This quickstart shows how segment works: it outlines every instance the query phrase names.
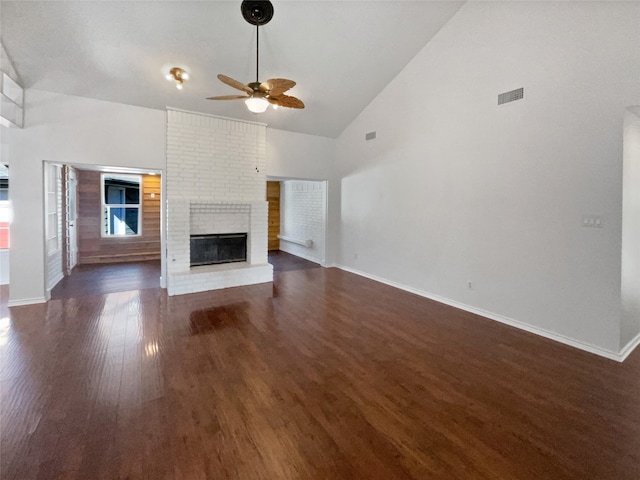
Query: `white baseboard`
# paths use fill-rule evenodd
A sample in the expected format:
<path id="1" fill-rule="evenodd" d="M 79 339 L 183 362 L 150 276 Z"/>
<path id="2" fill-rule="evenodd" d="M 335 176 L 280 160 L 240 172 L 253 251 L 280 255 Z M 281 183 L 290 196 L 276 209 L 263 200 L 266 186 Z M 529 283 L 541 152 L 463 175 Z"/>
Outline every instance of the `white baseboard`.
<path id="1" fill-rule="evenodd" d="M 9 301 L 7 305 L 9 306 L 7 307 L 13 307 L 31 305 L 35 304 L 46 303 L 46 301 L 45 297 L 37 297 L 35 298 L 21 299 Z"/>
<path id="2" fill-rule="evenodd" d="M 619 361 L 624 361 L 634 350 L 640 343 L 640 332 L 638 335 L 624 346 L 619 354 L 621 358 Z"/>
<path id="3" fill-rule="evenodd" d="M 324 260 L 321 259 L 313 255 L 311 255 L 305 252 L 302 252 L 296 249 L 291 250 L 288 246 L 283 247 L 281 244 L 280 250 L 284 252 L 304 259 L 324 266 Z"/>
<path id="4" fill-rule="evenodd" d="M 499 322 L 573 347 L 616 361 L 621 362 L 627 357 L 640 342 L 640 334 L 619 352 L 612 351 L 583 342 L 578 341 L 550 331 L 536 327 L 520 321 L 451 300 L 447 298 L 404 285 L 342 265 L 337 264 L 336 267 L 343 270 L 417 295 Z"/>

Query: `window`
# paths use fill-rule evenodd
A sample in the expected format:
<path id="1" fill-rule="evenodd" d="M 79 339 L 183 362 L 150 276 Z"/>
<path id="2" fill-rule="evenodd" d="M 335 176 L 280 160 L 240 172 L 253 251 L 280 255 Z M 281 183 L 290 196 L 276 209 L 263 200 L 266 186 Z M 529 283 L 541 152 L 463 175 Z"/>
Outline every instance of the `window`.
<path id="1" fill-rule="evenodd" d="M 46 219 L 47 251 L 50 256 L 59 250 L 59 237 L 58 208 L 59 204 L 58 199 L 58 188 L 61 183 L 60 166 L 52 164 L 46 164 L 46 171 L 47 174 L 45 179 L 47 196 L 46 197 L 46 210 L 47 214 Z"/>
<path id="2" fill-rule="evenodd" d="M 140 235 L 140 213 L 141 215 L 140 202 L 141 176 L 102 174 L 102 194 L 103 216 L 102 236 L 125 236 Z"/>
<path id="3" fill-rule="evenodd" d="M 0 249 L 9 249 L 9 225 L 11 213 L 11 205 L 9 199 L 9 194 L 8 189 L 9 189 L 8 166 L 0 164 Z"/>

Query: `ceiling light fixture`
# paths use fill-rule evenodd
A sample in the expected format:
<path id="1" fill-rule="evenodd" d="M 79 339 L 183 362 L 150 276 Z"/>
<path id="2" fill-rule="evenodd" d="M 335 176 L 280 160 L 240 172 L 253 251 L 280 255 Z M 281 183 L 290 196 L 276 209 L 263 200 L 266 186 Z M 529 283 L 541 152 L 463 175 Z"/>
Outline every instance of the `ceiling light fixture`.
<path id="1" fill-rule="evenodd" d="M 251 96 L 244 101 L 249 111 L 253 113 L 262 113 L 266 111 L 269 105 L 269 103 L 264 97 L 260 96 Z"/>
<path id="2" fill-rule="evenodd" d="M 184 81 L 188 80 L 190 77 L 188 73 L 183 69 L 179 67 L 173 67 L 166 76 L 167 80 L 175 82 L 177 89 L 182 90 Z"/>

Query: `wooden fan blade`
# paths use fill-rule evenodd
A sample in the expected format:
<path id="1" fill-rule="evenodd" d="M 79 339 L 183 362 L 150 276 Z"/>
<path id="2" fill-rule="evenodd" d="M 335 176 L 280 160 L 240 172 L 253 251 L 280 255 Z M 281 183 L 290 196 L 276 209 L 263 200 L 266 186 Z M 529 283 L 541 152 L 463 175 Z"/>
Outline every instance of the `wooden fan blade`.
<path id="1" fill-rule="evenodd" d="M 225 95 L 227 96 L 222 96 L 208 97 L 205 99 L 210 100 L 228 100 L 245 99 L 249 97 L 246 95 Z"/>
<path id="2" fill-rule="evenodd" d="M 261 83 L 259 89 L 263 92 L 268 93 L 273 96 L 277 97 L 286 91 L 292 88 L 296 85 L 296 82 L 291 80 L 278 78 L 267 80 Z"/>
<path id="3" fill-rule="evenodd" d="M 246 85 L 236 80 L 222 74 L 218 74 L 217 76 L 219 80 L 228 85 L 239 90 L 245 91 L 250 94 L 253 93 L 253 89 Z"/>
<path id="4" fill-rule="evenodd" d="M 305 108 L 304 103 L 299 99 L 295 97 L 291 96 L 283 95 L 275 97 L 269 96 L 268 99 L 269 102 L 276 105 L 288 108 L 296 108 L 300 109 Z"/>

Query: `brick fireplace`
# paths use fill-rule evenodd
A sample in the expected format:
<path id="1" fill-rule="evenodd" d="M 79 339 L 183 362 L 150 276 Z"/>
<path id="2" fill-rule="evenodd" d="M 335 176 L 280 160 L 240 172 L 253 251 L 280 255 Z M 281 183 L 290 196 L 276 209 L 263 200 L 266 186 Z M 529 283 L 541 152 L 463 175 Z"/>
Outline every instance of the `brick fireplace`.
<path id="1" fill-rule="evenodd" d="M 272 267 L 267 261 L 267 237 L 268 205 L 265 199 L 265 125 L 244 122 L 170 109 L 167 113 L 167 287 L 169 296 L 272 281 L 273 277 Z M 191 266 L 190 241 L 193 235 L 229 234 L 230 233 L 246 233 L 246 261 L 207 265 Z"/>

